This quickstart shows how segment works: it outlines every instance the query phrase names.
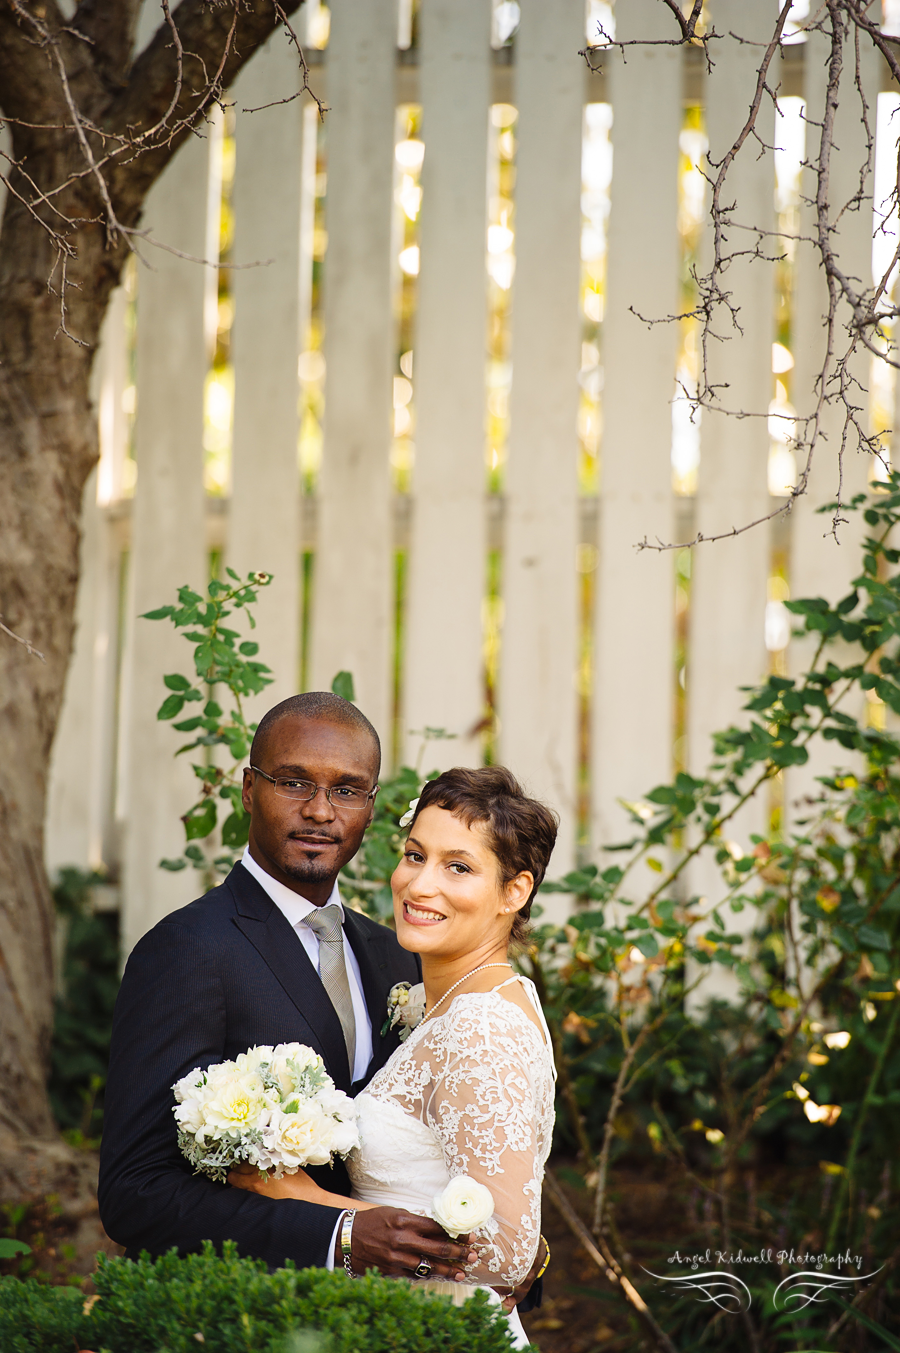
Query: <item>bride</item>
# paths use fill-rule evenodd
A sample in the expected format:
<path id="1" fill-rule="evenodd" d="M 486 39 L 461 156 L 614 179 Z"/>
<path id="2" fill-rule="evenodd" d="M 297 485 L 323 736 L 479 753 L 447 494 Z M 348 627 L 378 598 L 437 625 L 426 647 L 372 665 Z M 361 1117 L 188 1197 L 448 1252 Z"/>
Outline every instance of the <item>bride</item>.
<path id="1" fill-rule="evenodd" d="M 495 1303 L 507 1299 L 532 1268 L 539 1247 L 541 1184 L 554 1124 L 554 1065 L 547 1027 L 532 982 L 512 971 L 508 953 L 526 939 L 532 902 L 545 873 L 556 838 L 556 819 L 546 807 L 527 797 L 513 775 L 502 767 L 450 770 L 425 785 L 412 816 L 402 858 L 391 880 L 397 937 L 404 948 L 421 955 L 425 1010 L 415 1028 L 407 1013 L 407 1037 L 355 1100 L 361 1144 L 347 1162 L 356 1205 L 342 1226 L 345 1266 L 355 1277 L 362 1269 L 352 1245 L 352 1218 L 358 1210 L 388 1205 L 426 1216 L 451 1177 L 465 1174 L 488 1188 L 494 1199 L 494 1216 L 474 1234 L 463 1288 L 447 1283 L 430 1285 L 448 1293 L 486 1287 Z M 253 1170 L 229 1175 L 231 1184 L 275 1197 L 290 1197 L 346 1209 L 347 1199 L 321 1189 L 303 1172 L 266 1182 Z M 528 1343 L 515 1309 L 507 1314 L 517 1347 Z M 414 987 L 402 1012 L 421 1011 L 421 989 Z M 424 1259 L 416 1274 L 427 1279 L 430 1267 Z"/>

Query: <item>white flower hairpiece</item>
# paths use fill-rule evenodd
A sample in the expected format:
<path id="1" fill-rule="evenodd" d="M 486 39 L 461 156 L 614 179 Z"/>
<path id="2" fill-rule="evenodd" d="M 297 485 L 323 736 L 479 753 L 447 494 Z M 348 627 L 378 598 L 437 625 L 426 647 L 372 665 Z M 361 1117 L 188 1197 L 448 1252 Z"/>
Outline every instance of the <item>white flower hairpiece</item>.
<path id="1" fill-rule="evenodd" d="M 416 797 L 410 801 L 407 810 L 399 820 L 399 826 L 403 829 L 412 823 L 420 798 Z"/>

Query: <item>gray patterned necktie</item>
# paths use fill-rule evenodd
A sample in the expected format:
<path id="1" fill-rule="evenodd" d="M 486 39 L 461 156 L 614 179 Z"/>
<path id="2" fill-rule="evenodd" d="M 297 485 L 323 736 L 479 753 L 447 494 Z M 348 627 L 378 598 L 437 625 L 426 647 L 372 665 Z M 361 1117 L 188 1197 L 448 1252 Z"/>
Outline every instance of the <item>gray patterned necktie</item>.
<path id="1" fill-rule="evenodd" d="M 326 992 L 341 1022 L 347 1049 L 351 1080 L 353 1079 L 356 1039 L 356 1028 L 351 993 L 344 958 L 341 908 L 336 903 L 317 908 L 303 920 L 317 935 L 319 943 L 319 974 Z"/>

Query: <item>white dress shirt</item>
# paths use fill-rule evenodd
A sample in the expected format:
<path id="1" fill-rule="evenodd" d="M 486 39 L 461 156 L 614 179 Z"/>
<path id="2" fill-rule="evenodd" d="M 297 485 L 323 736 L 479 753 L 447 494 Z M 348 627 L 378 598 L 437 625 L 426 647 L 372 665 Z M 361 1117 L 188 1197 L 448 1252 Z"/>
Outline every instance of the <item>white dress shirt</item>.
<path id="1" fill-rule="evenodd" d="M 318 973 L 319 941 L 317 934 L 304 922 L 307 915 L 318 908 L 270 875 L 253 859 L 247 846 L 242 857 L 241 864 L 257 881 L 292 926 Z M 372 1025 L 364 998 L 358 961 L 343 931 L 343 951 L 356 1026 L 356 1044 L 352 1080 L 357 1081 L 365 1075 L 373 1054 Z M 334 1252 L 346 1210 L 338 1216 L 324 1267 L 331 1272 L 334 1268 Z M 343 917 L 344 910 L 336 881 L 327 904 L 338 904 Z"/>
<path id="2" fill-rule="evenodd" d="M 305 920 L 310 913 L 317 910 L 316 906 L 268 874 L 250 855 L 246 847 L 241 862 L 244 868 L 255 878 L 292 926 L 317 972 L 319 968 L 319 938 Z M 356 1041 L 354 1065 L 351 1069 L 353 1082 L 362 1079 L 367 1071 L 373 1055 L 372 1027 L 363 992 L 359 966 L 345 932 L 343 938 L 343 951 L 356 1026 Z M 336 882 L 327 904 L 338 904 L 343 917 L 344 909 Z"/>

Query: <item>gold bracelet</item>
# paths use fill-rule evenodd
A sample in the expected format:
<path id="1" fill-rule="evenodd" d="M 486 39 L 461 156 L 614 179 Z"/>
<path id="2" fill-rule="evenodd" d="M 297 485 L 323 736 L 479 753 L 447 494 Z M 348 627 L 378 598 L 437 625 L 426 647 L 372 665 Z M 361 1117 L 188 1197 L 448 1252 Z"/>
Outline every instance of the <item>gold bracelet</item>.
<path id="1" fill-rule="evenodd" d="M 549 1265 L 551 1254 L 549 1245 L 542 1232 L 539 1238 L 542 1240 L 546 1248 L 546 1255 L 542 1264 L 538 1272 L 535 1276 L 535 1282 L 543 1277 Z"/>

